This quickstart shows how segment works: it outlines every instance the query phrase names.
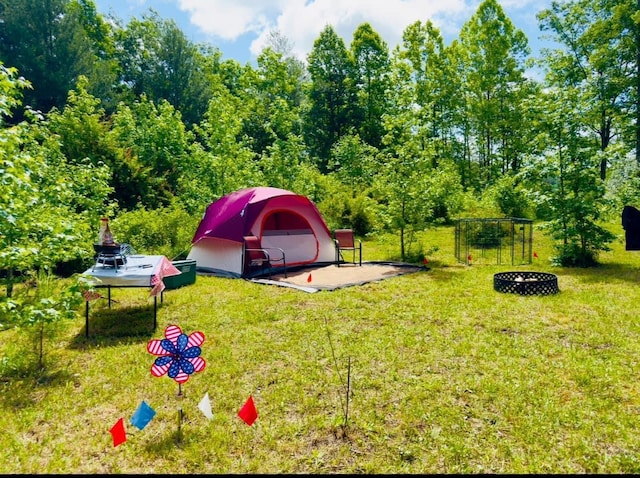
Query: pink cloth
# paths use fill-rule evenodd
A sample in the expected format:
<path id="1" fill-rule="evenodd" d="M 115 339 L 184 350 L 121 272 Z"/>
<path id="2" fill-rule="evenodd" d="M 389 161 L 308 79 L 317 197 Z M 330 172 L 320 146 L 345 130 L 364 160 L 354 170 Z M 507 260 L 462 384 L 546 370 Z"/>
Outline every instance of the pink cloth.
<path id="1" fill-rule="evenodd" d="M 165 277 L 178 275 L 182 272 L 174 266 L 167 258 L 163 256 L 160 262 L 157 266 L 153 273 L 150 282 L 152 289 L 149 295 L 152 296 L 157 296 L 165 289 L 165 285 L 162 279 Z"/>

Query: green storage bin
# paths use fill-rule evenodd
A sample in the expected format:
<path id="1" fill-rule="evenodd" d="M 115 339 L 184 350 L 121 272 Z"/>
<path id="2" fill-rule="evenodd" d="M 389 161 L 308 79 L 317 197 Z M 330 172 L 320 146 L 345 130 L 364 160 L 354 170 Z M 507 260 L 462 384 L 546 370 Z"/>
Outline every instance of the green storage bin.
<path id="1" fill-rule="evenodd" d="M 178 261 L 172 261 L 172 264 L 181 271 L 181 274 L 173 276 L 168 276 L 163 279 L 166 289 L 176 289 L 183 286 L 195 283 L 196 277 L 196 260 L 180 260 Z"/>

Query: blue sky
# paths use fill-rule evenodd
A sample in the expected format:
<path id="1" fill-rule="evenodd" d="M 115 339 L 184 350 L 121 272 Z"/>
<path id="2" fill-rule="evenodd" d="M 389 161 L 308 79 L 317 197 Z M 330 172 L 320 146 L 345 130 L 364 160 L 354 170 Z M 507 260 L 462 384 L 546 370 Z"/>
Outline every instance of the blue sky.
<path id="1" fill-rule="evenodd" d="M 234 59 L 241 63 L 252 62 L 264 47 L 270 31 L 277 30 L 288 39 L 293 46 L 293 53 L 303 61 L 311 49 L 314 41 L 326 25 L 331 25 L 343 39 L 348 48 L 356 27 L 365 22 L 370 23 L 392 50 L 398 43 L 405 28 L 416 21 L 431 20 L 440 30 L 447 44 L 457 37 L 463 24 L 470 19 L 478 7 L 480 0 L 94 0 L 100 13 L 113 15 L 126 23 L 132 17 L 139 18 L 150 9 L 155 10 L 163 19 L 173 19 L 191 41 L 209 43 L 221 50 L 225 59 Z M 550 6 L 552 0 L 501 0 L 500 4 L 516 27 L 524 31 L 527 36 L 534 55 L 538 54 L 539 48 L 547 43 L 538 39 L 541 35 L 536 18 L 538 12 Z"/>

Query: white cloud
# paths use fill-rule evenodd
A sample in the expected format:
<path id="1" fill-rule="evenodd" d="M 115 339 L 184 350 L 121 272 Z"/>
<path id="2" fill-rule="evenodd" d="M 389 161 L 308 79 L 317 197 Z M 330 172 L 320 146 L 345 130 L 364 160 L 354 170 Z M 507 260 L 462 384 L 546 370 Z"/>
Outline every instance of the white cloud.
<path id="1" fill-rule="evenodd" d="M 275 28 L 293 44 L 295 55 L 304 61 L 321 31 L 330 24 L 343 39 L 348 48 L 355 30 L 363 22 L 369 22 L 375 31 L 379 33 L 391 50 L 401 41 L 402 32 L 413 22 L 431 20 L 441 32 L 445 40 L 457 37 L 462 24 L 470 18 L 478 7 L 480 0 L 258 0 L 176 0 L 180 9 L 188 13 L 192 24 L 215 39 L 232 42 L 243 36 L 253 38 L 250 48 L 253 55 L 257 56 L 266 44 L 269 32 Z M 540 0 L 502 0 L 503 8 L 527 13 L 530 19 L 535 15 L 534 9 L 541 9 Z"/>

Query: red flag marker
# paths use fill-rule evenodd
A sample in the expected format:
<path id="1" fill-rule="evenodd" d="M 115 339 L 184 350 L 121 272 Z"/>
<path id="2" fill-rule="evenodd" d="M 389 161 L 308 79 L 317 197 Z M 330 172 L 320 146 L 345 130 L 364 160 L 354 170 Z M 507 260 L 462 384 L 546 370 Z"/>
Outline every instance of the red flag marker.
<path id="1" fill-rule="evenodd" d="M 469 254 L 467 258 L 469 264 L 470 264 L 472 260 L 472 256 Z"/>
<path id="2" fill-rule="evenodd" d="M 238 413 L 238 415 L 247 425 L 251 426 L 255 421 L 259 417 L 251 394 L 245 403 Z"/>
<path id="3" fill-rule="evenodd" d="M 110 430 L 113 440 L 113 446 L 115 447 L 127 441 L 126 432 L 124 426 L 124 421 L 121 417 L 116 423 Z"/>
<path id="4" fill-rule="evenodd" d="M 537 252 L 534 251 L 533 256 L 534 258 L 538 258 L 538 256 Z"/>
<path id="5" fill-rule="evenodd" d="M 423 259 L 423 264 L 426 265 L 427 265 L 429 261 L 428 260 L 426 257 Z"/>
<path id="6" fill-rule="evenodd" d="M 311 283 L 312 281 L 312 276 L 313 275 L 309 274 L 307 280 L 308 283 Z"/>

